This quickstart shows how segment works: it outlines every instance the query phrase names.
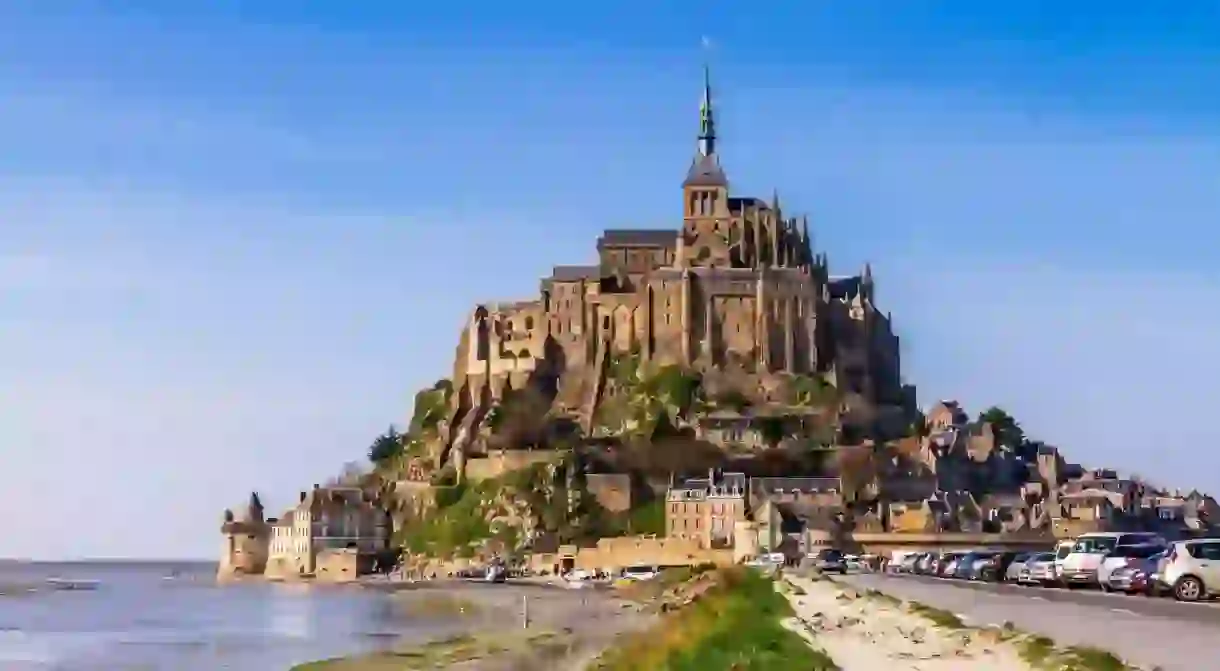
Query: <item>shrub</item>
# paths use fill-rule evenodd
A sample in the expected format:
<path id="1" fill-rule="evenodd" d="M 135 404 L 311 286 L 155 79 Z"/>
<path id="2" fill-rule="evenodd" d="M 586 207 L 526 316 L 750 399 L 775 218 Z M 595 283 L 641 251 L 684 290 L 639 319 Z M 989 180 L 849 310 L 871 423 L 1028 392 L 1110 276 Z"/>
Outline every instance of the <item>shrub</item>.
<path id="1" fill-rule="evenodd" d="M 797 634 L 781 625 L 781 619 L 791 616 L 791 610 L 785 597 L 776 591 L 772 581 L 751 570 L 737 567 L 718 572 L 715 577 L 717 584 L 701 598 L 690 605 L 667 616 L 654 629 L 627 637 L 621 645 L 611 650 L 601 658 L 598 668 L 608 671 L 634 671 L 638 669 L 652 669 L 674 671 L 695 671 L 727 669 L 781 671 L 829 671 L 838 668 L 823 654 L 814 650 Z"/>

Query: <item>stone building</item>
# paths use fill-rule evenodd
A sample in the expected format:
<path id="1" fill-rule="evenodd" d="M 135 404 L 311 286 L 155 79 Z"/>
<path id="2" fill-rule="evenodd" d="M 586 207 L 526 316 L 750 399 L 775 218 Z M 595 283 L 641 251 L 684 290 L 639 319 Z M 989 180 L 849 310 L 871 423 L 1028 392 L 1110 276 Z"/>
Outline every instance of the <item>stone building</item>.
<path id="1" fill-rule="evenodd" d="M 459 346 L 454 373 L 455 400 L 446 424 L 451 444 L 473 440 L 488 406 L 507 392 L 544 378 L 555 386 L 557 405 L 590 422 L 599 387 L 598 377 L 608 356 L 631 352 L 659 365 L 676 364 L 697 369 L 730 367 L 756 377 L 787 373 L 819 377 L 852 396 L 885 407 L 901 406 L 910 395 L 900 381 L 899 343 L 888 316 L 876 307 L 876 286 L 869 266 L 854 276 L 831 277 L 827 255 L 814 249 L 806 218 L 791 217 L 774 194 L 769 201 L 733 193 L 717 147 L 716 119 L 710 84 L 705 79 L 696 149 L 682 184 L 681 221 L 675 229 L 607 229 L 597 241 L 598 264 L 556 267 L 542 282 L 535 300 L 479 305 L 471 313 Z"/>
<path id="2" fill-rule="evenodd" d="M 386 517 L 360 488 L 340 487 L 321 487 L 317 485 L 310 491 L 300 493 L 298 504 L 278 519 L 270 521 L 271 530 L 266 573 L 268 577 L 281 578 L 314 577 L 331 580 L 347 580 L 369 571 L 376 554 L 387 547 L 389 530 Z"/>
<path id="3" fill-rule="evenodd" d="M 264 518 L 264 510 L 257 493 L 252 492 L 246 510 L 239 516 L 235 516 L 232 510 L 225 510 L 222 528 L 222 546 L 218 568 L 218 579 L 226 579 L 244 576 L 260 575 L 264 572 L 268 557 L 268 540 L 270 533 L 270 526 Z"/>
<path id="4" fill-rule="evenodd" d="M 672 538 L 694 540 L 703 548 L 707 549 L 732 547 L 737 522 L 747 521 L 747 480 L 743 473 L 722 473 L 711 470 L 706 478 L 692 478 L 670 487 L 666 497 L 666 536 Z"/>

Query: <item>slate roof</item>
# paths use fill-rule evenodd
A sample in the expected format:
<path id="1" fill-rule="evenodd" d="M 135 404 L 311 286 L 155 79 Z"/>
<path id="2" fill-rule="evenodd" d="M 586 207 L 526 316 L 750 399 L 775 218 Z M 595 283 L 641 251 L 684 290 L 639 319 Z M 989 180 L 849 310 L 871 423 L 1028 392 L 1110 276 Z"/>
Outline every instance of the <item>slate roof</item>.
<path id="1" fill-rule="evenodd" d="M 730 197 L 728 200 L 728 209 L 732 212 L 740 212 L 750 207 L 760 209 L 770 209 L 770 206 L 764 201 L 755 197 Z"/>
<path id="2" fill-rule="evenodd" d="M 832 298 L 844 298 L 859 293 L 861 281 L 860 276 L 852 276 L 848 277 L 840 277 L 830 278 L 828 285 L 829 292 Z"/>
<path id="3" fill-rule="evenodd" d="M 841 484 L 839 478 L 829 477 L 755 477 L 748 480 L 752 495 L 765 495 L 774 491 L 792 492 L 794 490 L 807 493 L 814 492 L 841 491 Z"/>
<path id="4" fill-rule="evenodd" d="M 593 266 L 557 266 L 553 267 L 552 276 L 548 279 L 561 282 L 578 281 L 589 279 L 598 279 L 600 276 L 600 267 L 595 265 Z"/>
<path id="5" fill-rule="evenodd" d="M 720 165 L 715 153 L 699 155 L 692 163 L 683 186 L 727 186 L 727 179 Z"/>
<path id="6" fill-rule="evenodd" d="M 671 247 L 676 245 L 677 231 L 670 229 L 606 229 L 598 240 L 598 248 L 605 246 L 637 246 L 660 247 Z"/>

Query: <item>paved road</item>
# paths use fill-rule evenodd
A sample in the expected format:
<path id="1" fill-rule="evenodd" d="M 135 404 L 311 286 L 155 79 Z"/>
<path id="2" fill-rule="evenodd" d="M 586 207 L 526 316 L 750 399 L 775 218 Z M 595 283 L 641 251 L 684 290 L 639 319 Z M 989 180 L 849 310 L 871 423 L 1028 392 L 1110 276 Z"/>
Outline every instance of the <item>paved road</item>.
<path id="1" fill-rule="evenodd" d="M 897 597 L 917 601 L 954 612 L 969 624 L 980 626 L 1010 622 L 1020 629 L 1050 637 L 1062 645 L 1086 645 L 1109 650 L 1134 664 L 1149 668 L 1158 667 L 1166 671 L 1200 671 L 1217 667 L 1215 646 L 1220 642 L 1220 607 L 1214 604 L 1184 604 L 1169 600 L 1088 592 L 1021 587 L 910 576 L 893 576 L 882 574 L 856 574 L 834 578 L 860 588 L 876 589 Z"/>

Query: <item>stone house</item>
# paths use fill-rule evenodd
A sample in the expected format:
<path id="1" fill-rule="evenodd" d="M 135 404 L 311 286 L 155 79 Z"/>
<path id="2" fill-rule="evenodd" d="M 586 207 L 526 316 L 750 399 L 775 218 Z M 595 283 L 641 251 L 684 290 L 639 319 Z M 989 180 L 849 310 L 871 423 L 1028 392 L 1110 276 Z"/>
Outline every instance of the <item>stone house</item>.
<path id="1" fill-rule="evenodd" d="M 737 522 L 747 521 L 747 480 L 743 473 L 726 473 L 709 470 L 708 477 L 687 479 L 680 484 L 671 486 L 666 494 L 666 537 L 695 540 L 702 549 L 731 548 Z"/>
<path id="2" fill-rule="evenodd" d="M 748 500 L 752 507 L 760 506 L 766 501 L 807 505 L 839 507 L 844 503 L 841 479 L 835 477 L 753 477 L 748 479 Z"/>
<path id="3" fill-rule="evenodd" d="M 740 449 L 746 451 L 758 451 L 772 447 L 771 441 L 778 437 L 778 445 L 787 442 L 789 437 L 815 434 L 824 420 L 822 412 L 813 409 L 799 410 L 774 410 L 764 407 L 740 411 L 718 410 L 699 417 L 695 427 L 696 437 L 726 449 Z M 775 423 L 774 427 L 765 426 L 768 423 Z"/>
<path id="4" fill-rule="evenodd" d="M 1059 513 L 1053 520 L 1056 536 L 1075 536 L 1084 533 L 1117 530 L 1122 525 L 1122 494 L 1101 489 L 1086 489 L 1059 496 Z"/>
<path id="5" fill-rule="evenodd" d="M 386 516 L 361 489 L 352 487 L 321 487 L 316 484 L 312 490 L 300 493 L 298 504 L 279 518 L 270 522 L 271 531 L 267 575 L 274 578 L 314 577 L 330 580 L 348 580 L 370 571 L 375 555 L 386 549 L 388 544 L 389 526 Z"/>
<path id="6" fill-rule="evenodd" d="M 938 432 L 956 428 L 963 428 L 969 421 L 969 417 L 959 403 L 953 400 L 942 400 L 931 407 L 925 415 L 925 422 L 929 432 Z"/>

